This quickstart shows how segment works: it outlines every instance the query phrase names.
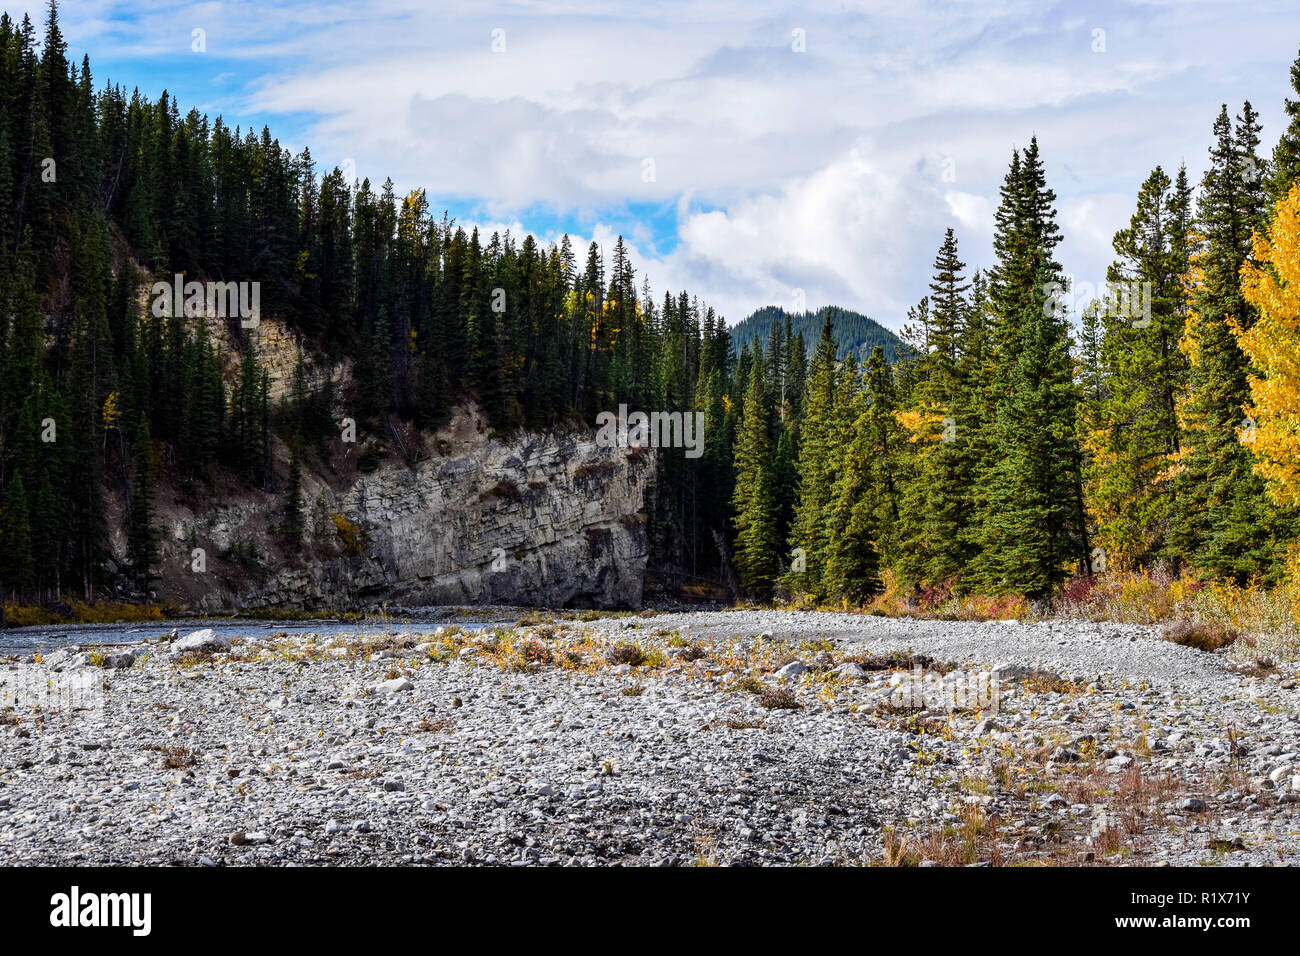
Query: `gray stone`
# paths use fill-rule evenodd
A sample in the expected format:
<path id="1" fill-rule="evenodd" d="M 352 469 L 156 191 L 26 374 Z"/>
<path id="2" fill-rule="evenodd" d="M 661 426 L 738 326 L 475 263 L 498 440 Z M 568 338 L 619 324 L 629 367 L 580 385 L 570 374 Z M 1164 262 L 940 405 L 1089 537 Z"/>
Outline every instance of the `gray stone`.
<path id="1" fill-rule="evenodd" d="M 207 651 L 224 651 L 230 648 L 230 639 L 216 633 L 212 628 L 204 628 L 190 633 L 170 644 L 168 650 L 174 658 L 190 652 Z"/>
<path id="2" fill-rule="evenodd" d="M 399 677 L 385 681 L 373 686 L 370 690 L 371 695 L 376 697 L 385 696 L 402 692 L 409 691 L 414 689 L 414 685 L 411 681 L 404 677 Z"/>

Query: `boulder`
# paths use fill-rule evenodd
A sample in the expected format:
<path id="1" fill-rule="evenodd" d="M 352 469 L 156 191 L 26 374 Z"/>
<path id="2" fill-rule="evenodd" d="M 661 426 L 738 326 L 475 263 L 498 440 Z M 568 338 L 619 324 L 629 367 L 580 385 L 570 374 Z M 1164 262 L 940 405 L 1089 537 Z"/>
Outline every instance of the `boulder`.
<path id="1" fill-rule="evenodd" d="M 400 677 L 384 681 L 370 688 L 371 696 L 378 697 L 413 690 L 415 685 L 405 677 Z"/>
<path id="2" fill-rule="evenodd" d="M 222 651 L 229 650 L 231 643 L 229 638 L 219 635 L 212 628 L 204 628 L 190 633 L 183 637 L 176 640 L 169 645 L 169 652 L 174 658 L 190 652 L 209 651 Z"/>

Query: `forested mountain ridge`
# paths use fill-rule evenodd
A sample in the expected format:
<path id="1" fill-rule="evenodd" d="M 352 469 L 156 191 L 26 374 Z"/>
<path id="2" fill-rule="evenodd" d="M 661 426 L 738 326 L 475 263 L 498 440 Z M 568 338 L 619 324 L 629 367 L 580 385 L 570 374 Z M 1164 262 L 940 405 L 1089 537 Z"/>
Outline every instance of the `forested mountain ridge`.
<path id="1" fill-rule="evenodd" d="M 468 230 L 433 212 L 428 196 L 318 170 L 307 149 L 294 156 L 264 128 L 259 135 L 113 85 L 96 91 L 87 58 L 70 64 L 52 2 L 41 41 L 29 19 L 0 18 L 0 465 L 0 594 L 14 602 L 148 593 L 160 570 L 159 497 L 198 503 L 249 494 L 277 502 L 265 529 L 289 560 L 304 560 L 305 478 L 399 462 L 413 468 L 455 408 L 477 405 L 493 438 L 588 429 L 619 407 L 700 419 L 700 454 L 659 447 L 641 515 L 652 575 L 668 587 L 703 584 L 762 599 L 786 594 L 857 605 L 882 590 L 1050 597 L 1073 576 L 1155 565 L 1235 582 L 1280 580 L 1297 534 L 1293 397 L 1299 390 L 1285 357 L 1297 347 L 1286 283 L 1299 205 L 1300 101 L 1287 101 L 1288 126 L 1268 161 L 1253 107 L 1219 114 L 1201 187 L 1157 167 L 1140 187 L 1132 220 L 1116 232 L 1109 281 L 1142 290 L 1140 314 L 1098 300 L 1074 318 L 1062 309 L 1055 198 L 1037 139 L 1012 151 L 995 216 L 993 262 L 969 271 L 951 228 L 938 241 L 930 293 L 910 311 L 904 335 L 861 351 L 881 327 L 859 315 L 825 307 L 815 334 L 803 332 L 811 318 L 762 309 L 736 330 L 691 292 L 654 292 L 619 240 L 609 249 Z M 365 515 L 337 514 L 339 548 L 364 550 Z M 213 309 L 214 283 L 227 284 L 240 310 Z M 230 558 L 255 568 L 260 551 L 241 547 Z"/>
<path id="2" fill-rule="evenodd" d="M 730 328 L 732 341 L 738 351 L 757 341 L 766 341 L 770 335 L 773 322 L 783 325 L 788 314 L 792 333 L 801 336 L 805 342 L 815 342 L 827 317 L 832 321 L 837 348 L 836 359 L 843 360 L 852 351 L 860 361 L 865 361 L 876 346 L 881 346 L 888 362 L 895 362 L 905 347 L 897 335 L 874 320 L 860 313 L 835 306 L 824 306 L 814 312 L 788 313 L 780 306 L 767 306 L 757 310 Z"/>

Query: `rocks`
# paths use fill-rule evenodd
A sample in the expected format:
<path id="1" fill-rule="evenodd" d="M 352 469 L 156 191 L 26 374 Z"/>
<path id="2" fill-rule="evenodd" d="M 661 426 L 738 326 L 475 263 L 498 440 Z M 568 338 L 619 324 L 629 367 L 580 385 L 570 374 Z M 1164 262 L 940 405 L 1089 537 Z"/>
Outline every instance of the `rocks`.
<path id="1" fill-rule="evenodd" d="M 105 654 L 102 659 L 100 666 L 107 669 L 120 669 L 132 667 L 136 660 L 136 656 L 135 651 L 125 651 Z"/>
<path id="2" fill-rule="evenodd" d="M 495 437 L 476 408 L 460 406 L 436 440 L 443 450 L 409 466 L 393 457 L 338 491 L 334 478 L 303 473 L 308 503 L 304 552 L 335 552 L 338 538 L 336 518 L 350 522 L 366 545 L 363 553 L 287 565 L 270 564 L 264 580 L 226 580 L 218 570 L 208 571 L 203 609 L 281 606 L 352 608 L 360 599 L 409 605 L 494 604 L 549 606 L 627 607 L 640 604 L 648 550 L 643 513 L 645 493 L 654 476 L 655 455 L 631 456 L 626 448 L 602 447 L 592 434 L 565 431 L 544 435 L 522 433 L 507 439 Z M 168 548 L 188 554 L 187 540 L 201 538 L 219 549 L 247 541 L 261 553 L 275 553 L 265 528 L 276 525 L 278 503 L 264 495 L 252 494 L 200 515 L 169 505 L 159 517 L 168 525 Z M 164 561 L 163 594 L 182 602 L 193 593 L 187 563 Z"/>
<path id="3" fill-rule="evenodd" d="M 173 657 L 179 657 L 188 653 L 208 651 L 228 651 L 231 645 L 230 638 L 217 634 L 212 628 L 204 628 L 190 633 L 170 643 L 167 648 L 168 653 Z"/>
<path id="4" fill-rule="evenodd" d="M 1032 678 L 1041 678 L 1058 681 L 1062 679 L 1059 674 L 1035 664 L 1028 664 L 1017 662 L 1004 661 L 995 665 L 990 671 L 992 678 L 999 681 L 1014 681 Z"/>
<path id="5" fill-rule="evenodd" d="M 868 672 L 860 665 L 854 662 L 845 662 L 835 667 L 833 673 L 842 680 L 862 680 L 867 678 Z"/>
<path id="6" fill-rule="evenodd" d="M 415 685 L 408 679 L 404 677 L 399 677 L 384 681 L 372 686 L 369 690 L 372 697 L 382 697 L 413 690 Z"/>
<path id="7" fill-rule="evenodd" d="M 400 633 L 366 643 L 345 627 L 285 636 L 222 622 L 241 653 L 179 668 L 167 645 L 109 676 L 103 711 L 45 710 L 39 722 L 20 706 L 0 720 L 0 866 L 28 863 L 197 863 L 200 855 L 218 865 L 387 864 L 680 865 L 700 858 L 699 833 L 710 833 L 709 854 L 720 864 L 772 865 L 881 859 L 886 829 L 919 842 L 961 822 L 967 807 L 998 819 L 998 838 L 1024 862 L 1083 860 L 1184 865 L 1215 860 L 1210 840 L 1244 839 L 1231 863 L 1278 862 L 1300 851 L 1295 827 L 1300 723 L 1279 684 L 1229 674 L 1220 661 L 1118 626 L 902 621 L 843 614 L 745 610 L 578 621 L 554 611 L 545 627 L 502 628 L 500 635 Z M 990 661 L 1089 677 L 1064 693 L 1032 681 L 1006 685 L 999 700 L 971 715 L 927 697 L 918 707 L 872 706 L 896 684 L 915 682 L 933 691 L 988 672 Z M 1134 767 L 1144 779 L 1169 778 L 1168 795 L 1145 821 L 1114 802 Z M 618 673 L 605 651 L 634 640 L 654 661 Z M 515 667 L 521 640 L 550 652 L 550 662 Z M 764 709 L 763 692 L 793 693 L 799 709 Z M 1236 765 L 1247 777 L 1236 793 L 1211 791 Z M 703 658 L 671 653 L 684 630 Z M 856 673 L 867 656 L 905 668 Z"/>
<path id="8" fill-rule="evenodd" d="M 1133 756 L 1122 754 L 1114 757 L 1106 761 L 1106 771 L 1111 774 L 1117 774 L 1126 772 L 1135 762 Z"/>

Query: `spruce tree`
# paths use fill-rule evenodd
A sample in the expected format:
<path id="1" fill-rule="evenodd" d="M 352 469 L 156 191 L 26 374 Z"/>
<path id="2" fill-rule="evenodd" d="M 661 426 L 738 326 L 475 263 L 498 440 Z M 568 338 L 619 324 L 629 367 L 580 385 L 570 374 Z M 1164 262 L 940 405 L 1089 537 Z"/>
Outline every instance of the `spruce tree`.
<path id="1" fill-rule="evenodd" d="M 779 571 L 779 539 L 777 535 L 777 503 L 772 458 L 772 411 L 764 358 L 760 349 L 755 353 L 735 445 L 735 485 L 733 494 L 734 520 L 736 531 L 734 560 L 742 587 L 754 595 L 763 596 L 770 592 L 774 580 Z"/>
<path id="2" fill-rule="evenodd" d="M 0 510 L 0 593 L 21 596 L 30 593 L 35 585 L 35 562 L 32 555 L 31 531 L 27 498 L 21 475 L 15 475 L 6 490 L 3 506 Z"/>
<path id="3" fill-rule="evenodd" d="M 789 544 L 800 555 L 802 570 L 792 570 L 788 576 L 789 588 L 816 596 L 822 593 L 822 579 L 828 555 L 828 513 L 832 503 L 839 458 L 843 452 L 841 429 L 837 416 L 839 374 L 835 358 L 836 348 L 831 317 L 828 313 L 808 371 L 807 386 L 798 453 L 799 492 Z"/>
<path id="4" fill-rule="evenodd" d="M 302 477 L 300 460 L 296 447 L 291 451 L 283 497 L 283 514 L 281 528 L 284 538 L 291 544 L 300 543 L 304 528 L 302 493 Z"/>
<path id="5" fill-rule="evenodd" d="M 1098 523 L 1098 543 L 1105 549 L 1109 568 L 1124 569 L 1149 565 L 1165 551 L 1165 532 L 1173 510 L 1172 466 L 1180 449 L 1180 428 L 1175 411 L 1186 395 L 1188 372 L 1185 356 L 1177 348 L 1185 322 L 1183 279 L 1191 264 L 1184 235 L 1187 225 L 1186 177 L 1181 175 L 1177 188 L 1159 166 L 1144 181 L 1130 225 L 1115 234 L 1113 246 L 1118 257 L 1108 273 L 1112 294 L 1088 314 L 1084 332 L 1095 337 L 1096 367 L 1088 393 L 1084 434 L 1090 457 L 1087 479 L 1089 509 Z"/>
<path id="6" fill-rule="evenodd" d="M 1066 577 L 1071 567 L 1087 567 L 1088 543 L 1083 511 L 1081 462 L 1076 433 L 1078 395 L 1074 375 L 1069 321 L 1056 296 L 1066 281 L 1053 255 L 1061 236 L 1055 222 L 1055 194 L 1048 188 L 1035 139 L 1022 155 L 1015 154 L 1002 192 L 994 244 L 999 259 L 989 280 L 994 405 L 982 441 L 988 454 L 980 464 L 978 514 L 980 551 L 972 577 L 984 590 L 1046 596 Z"/>
<path id="7" fill-rule="evenodd" d="M 1287 123 L 1273 152 L 1271 173 L 1268 183 L 1270 198 L 1275 203 L 1283 199 L 1289 191 L 1291 185 L 1300 178 L 1300 55 L 1290 67 L 1290 82 L 1292 90 L 1297 94 L 1296 100 L 1289 97 L 1284 98 L 1284 113 Z"/>
<path id="8" fill-rule="evenodd" d="M 1280 573 L 1284 539 L 1290 535 L 1291 521 L 1267 500 L 1248 445 L 1254 424 L 1246 417 L 1249 363 L 1232 330 L 1249 331 L 1254 323 L 1255 311 L 1242 294 L 1239 270 L 1249 254 L 1252 232 L 1264 223 L 1266 200 L 1261 162 L 1257 156 L 1258 126 L 1253 109 L 1246 103 L 1234 129 L 1225 105 L 1216 119 L 1210 166 L 1204 177 L 1197 210 L 1197 228 L 1203 239 L 1196 255 L 1191 308 L 1181 346 L 1190 363 L 1190 397 L 1182 409 L 1186 446 L 1175 481 L 1176 503 L 1169 534 L 1169 550 L 1174 558 L 1211 574 L 1244 582 L 1258 574 L 1270 579 Z"/>
<path id="9" fill-rule="evenodd" d="M 154 498 L 156 477 L 148 421 L 141 421 L 137 427 L 133 457 L 132 491 L 127 528 L 127 559 L 136 587 L 146 592 L 156 578 L 156 568 L 159 557 L 158 531 L 154 525 Z"/>

